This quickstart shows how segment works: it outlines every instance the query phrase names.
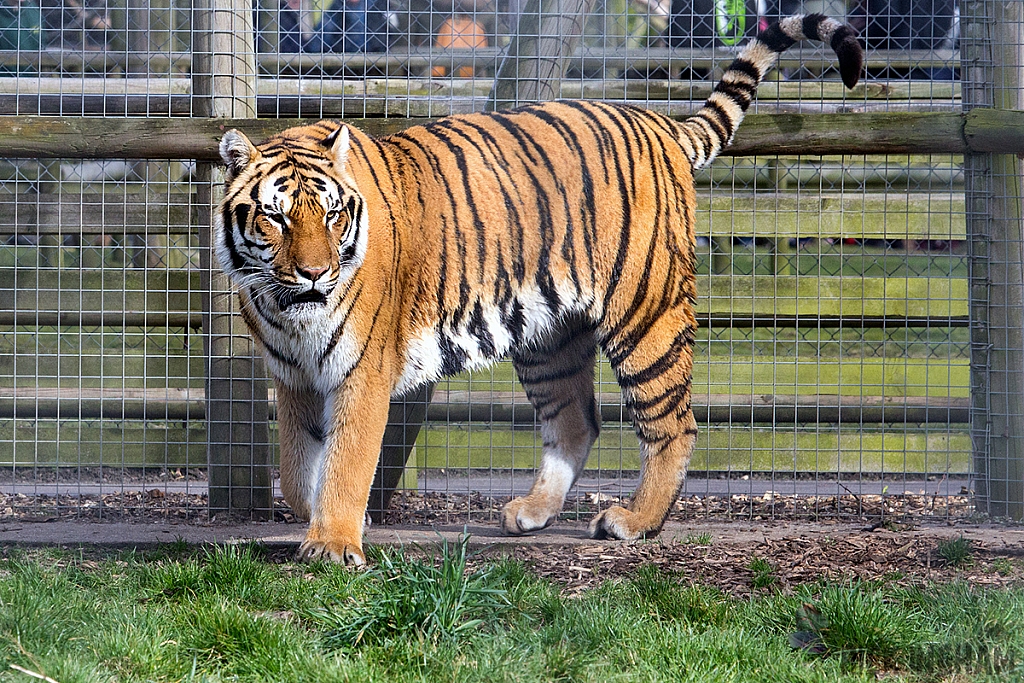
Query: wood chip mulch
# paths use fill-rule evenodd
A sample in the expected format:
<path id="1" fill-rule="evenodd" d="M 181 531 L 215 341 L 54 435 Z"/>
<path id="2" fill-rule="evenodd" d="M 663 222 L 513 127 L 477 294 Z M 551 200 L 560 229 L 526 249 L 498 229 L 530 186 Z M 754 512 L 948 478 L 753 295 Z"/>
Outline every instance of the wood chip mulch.
<path id="1" fill-rule="evenodd" d="M 567 594 L 576 595 L 609 579 L 629 578 L 644 564 L 654 565 L 684 583 L 711 585 L 730 595 L 746 597 L 759 592 L 779 590 L 789 592 L 797 585 L 820 581 L 879 581 L 908 587 L 959 580 L 978 586 L 1004 587 L 1024 585 L 1024 548 L 989 547 L 975 542 L 969 560 L 962 566 L 947 566 L 937 554 L 938 539 L 918 536 L 908 539 L 897 533 L 865 533 L 825 539 L 788 538 L 780 541 L 767 540 L 754 546 L 718 542 L 704 546 L 687 543 L 664 543 L 658 542 L 590 544 L 559 548 L 516 547 L 508 550 L 508 554 L 523 561 L 539 575 L 559 584 Z M 771 585 L 755 588 L 755 573 L 749 566 L 755 556 L 772 564 Z"/>
<path id="2" fill-rule="evenodd" d="M 708 517 L 755 520 L 822 519 L 854 518 L 861 520 L 962 520 L 975 516 L 971 496 L 886 495 L 788 496 L 769 494 L 764 496 L 735 495 L 729 496 L 689 496 L 678 500 L 669 518 L 676 521 Z M 208 523 L 207 495 L 171 492 L 155 487 L 100 495 L 51 495 L 0 494 L 0 521 L 36 521 L 79 520 L 117 522 L 132 521 L 173 521 L 199 524 Z M 480 493 L 460 494 L 398 492 L 385 514 L 385 524 L 457 524 L 498 520 L 498 514 L 508 498 L 486 496 Z M 619 498 L 592 495 L 568 499 L 562 519 L 586 519 L 609 505 L 627 503 Z M 296 521 L 284 501 L 279 499 L 274 502 L 275 520 L 282 522 Z"/>
<path id="3" fill-rule="evenodd" d="M 752 520 L 827 519 L 889 520 L 964 520 L 975 516 L 972 498 L 968 495 L 944 496 L 904 494 L 882 495 L 800 496 L 772 494 L 753 496 L 740 494 L 728 496 L 687 496 L 677 501 L 668 519 L 678 521 L 709 517 Z M 392 500 L 390 508 L 385 514 L 385 524 L 457 524 L 472 521 L 497 521 L 499 512 L 509 498 L 458 494 L 398 492 Z M 561 519 L 586 519 L 612 504 L 624 505 L 629 501 L 614 497 L 592 494 L 567 499 Z"/>

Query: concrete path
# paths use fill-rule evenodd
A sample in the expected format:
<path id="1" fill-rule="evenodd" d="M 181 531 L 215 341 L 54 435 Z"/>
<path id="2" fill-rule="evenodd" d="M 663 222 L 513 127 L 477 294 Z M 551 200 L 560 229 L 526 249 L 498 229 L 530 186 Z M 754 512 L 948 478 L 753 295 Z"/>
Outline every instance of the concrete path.
<path id="1" fill-rule="evenodd" d="M 731 479 L 690 477 L 686 482 L 681 495 L 716 496 L 742 495 L 761 496 L 768 492 L 783 495 L 813 496 L 903 494 L 950 496 L 961 494 L 972 487 L 973 481 L 965 477 L 922 479 L 893 475 L 888 479 L 858 479 L 852 474 L 849 479 L 837 480 L 833 478 L 805 479 L 779 478 L 771 479 L 740 477 Z M 0 494 L 45 495 L 98 495 L 157 489 L 167 493 L 207 494 L 207 483 L 200 481 L 171 481 L 167 482 L 95 483 L 62 482 L 58 483 L 0 483 Z M 516 472 L 514 476 L 504 473 L 487 476 L 420 476 L 418 492 L 461 494 L 478 492 L 488 497 L 502 497 L 527 494 L 534 476 L 529 472 Z M 616 496 L 629 494 L 638 485 L 635 478 L 585 478 L 576 483 L 575 491 L 582 494 L 599 493 Z M 281 495 L 275 481 L 275 495 Z"/>
<path id="2" fill-rule="evenodd" d="M 272 546 L 298 546 L 306 530 L 305 524 L 257 523 L 223 525 L 69 522 L 42 522 L 0 523 L 0 545 L 37 545 L 127 547 L 145 548 L 182 539 L 192 543 L 226 543 L 257 540 Z M 596 543 L 611 545 L 624 543 L 617 541 L 592 541 L 586 537 L 586 522 L 561 522 L 532 536 L 510 537 L 502 535 L 497 524 L 476 522 L 467 526 L 371 526 L 366 535 L 366 543 L 431 546 L 443 538 L 453 540 L 465 531 L 471 535 L 471 546 L 498 549 L 517 545 L 540 546 L 568 546 Z M 664 543 L 683 542 L 697 534 L 709 533 L 714 544 L 748 545 L 789 538 L 813 538 L 844 536 L 869 532 L 862 522 L 774 522 L 728 521 L 700 519 L 684 522 L 669 522 L 657 540 Z M 1011 547 L 1024 549 L 1024 527 L 993 524 L 977 524 L 933 522 L 895 531 L 880 529 L 870 531 L 874 534 L 894 534 L 909 540 L 916 537 L 945 538 L 964 536 L 992 547 Z"/>

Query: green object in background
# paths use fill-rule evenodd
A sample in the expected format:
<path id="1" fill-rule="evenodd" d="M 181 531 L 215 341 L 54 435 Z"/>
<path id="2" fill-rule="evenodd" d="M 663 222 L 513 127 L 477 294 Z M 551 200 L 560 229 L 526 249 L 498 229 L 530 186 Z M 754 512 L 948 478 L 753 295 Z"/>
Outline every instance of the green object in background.
<path id="1" fill-rule="evenodd" d="M 36 4 L 25 1 L 13 0 L 0 0 L 0 50 L 36 51 L 40 48 L 41 40 L 41 10 Z"/>
<path id="2" fill-rule="evenodd" d="M 737 45 L 743 38 L 746 30 L 745 22 L 746 18 L 746 11 L 745 0 L 715 0 L 714 6 L 715 10 L 715 25 L 718 36 L 722 43 L 729 46 Z"/>

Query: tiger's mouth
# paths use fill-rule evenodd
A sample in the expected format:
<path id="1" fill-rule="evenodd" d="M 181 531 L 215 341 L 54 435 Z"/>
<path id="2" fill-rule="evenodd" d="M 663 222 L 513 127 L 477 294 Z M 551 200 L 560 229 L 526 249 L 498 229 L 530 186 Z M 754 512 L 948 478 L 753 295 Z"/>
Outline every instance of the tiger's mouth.
<path id="1" fill-rule="evenodd" d="M 285 291 L 279 294 L 277 300 L 280 311 L 284 311 L 289 308 L 300 305 L 323 306 L 327 304 L 327 296 L 323 293 L 315 289 L 310 289 L 302 292 Z"/>

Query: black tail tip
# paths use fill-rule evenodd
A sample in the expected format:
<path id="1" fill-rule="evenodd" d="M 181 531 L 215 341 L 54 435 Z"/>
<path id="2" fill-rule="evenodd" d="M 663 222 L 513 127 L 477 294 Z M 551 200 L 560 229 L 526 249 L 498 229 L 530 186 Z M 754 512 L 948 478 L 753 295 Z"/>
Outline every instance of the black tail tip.
<path id="1" fill-rule="evenodd" d="M 852 89 L 858 82 L 863 71 L 864 63 L 863 49 L 852 28 L 848 26 L 843 26 L 834 33 L 831 42 L 831 46 L 838 57 L 840 74 L 845 87 Z"/>

